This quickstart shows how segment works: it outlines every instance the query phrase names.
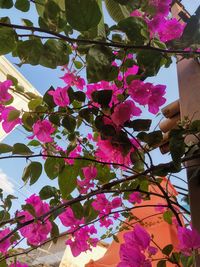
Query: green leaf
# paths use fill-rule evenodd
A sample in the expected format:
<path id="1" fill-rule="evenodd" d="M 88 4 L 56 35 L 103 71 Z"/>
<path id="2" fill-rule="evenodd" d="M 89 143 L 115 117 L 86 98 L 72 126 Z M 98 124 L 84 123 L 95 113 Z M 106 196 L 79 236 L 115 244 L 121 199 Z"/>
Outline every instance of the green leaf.
<path id="1" fill-rule="evenodd" d="M 34 147 L 41 146 L 41 143 L 37 140 L 31 140 L 28 144 L 28 146 L 33 146 Z"/>
<path id="2" fill-rule="evenodd" d="M 62 121 L 62 126 L 68 130 L 70 132 L 74 132 L 74 131 L 76 127 L 76 119 L 71 116 L 67 115 L 69 116 L 65 116 Z"/>
<path id="3" fill-rule="evenodd" d="M 79 31 L 86 31 L 98 25 L 101 19 L 102 15 L 99 7 L 96 1 L 97 0 L 65 0 L 66 12 L 67 20 L 70 25 L 75 29 Z"/>
<path id="4" fill-rule="evenodd" d="M 137 17 L 130 17 L 120 21 L 118 24 L 119 28 L 124 32 L 125 32 L 127 36 L 131 42 L 132 43 L 136 45 L 141 45 L 145 43 L 145 42 L 149 40 L 149 35 L 147 23 L 145 22 L 143 18 Z"/>
<path id="5" fill-rule="evenodd" d="M 22 179 L 25 183 L 29 181 L 30 181 L 30 185 L 34 184 L 39 178 L 42 172 L 42 164 L 40 162 L 36 162 L 32 161 L 31 163 L 26 166 L 24 170 L 22 175 Z"/>
<path id="6" fill-rule="evenodd" d="M 0 55 L 4 55 L 9 53 L 13 51 L 16 47 L 17 41 L 16 43 L 17 36 L 16 38 L 16 34 L 14 30 L 9 28 L 3 27 L 4 28 L 0 28 Z"/>
<path id="7" fill-rule="evenodd" d="M 19 118 L 20 115 L 20 111 L 18 110 L 11 110 L 8 115 L 8 121 L 10 122 Z"/>
<path id="8" fill-rule="evenodd" d="M 52 85 L 46 92 L 43 97 L 43 101 L 51 108 L 57 107 L 56 106 L 55 102 L 54 104 L 53 96 L 48 93 L 50 91 L 55 91 L 54 87 Z"/>
<path id="9" fill-rule="evenodd" d="M 1 267 L 8 267 L 8 266 L 5 259 L 1 261 Z"/>
<path id="10" fill-rule="evenodd" d="M 42 104 L 42 99 L 43 98 L 39 97 L 35 99 L 34 99 L 30 101 L 29 101 L 28 105 L 29 109 L 34 111 L 36 108 Z"/>
<path id="11" fill-rule="evenodd" d="M 80 102 L 85 102 L 85 100 L 86 96 L 84 92 L 78 91 L 76 92 L 74 92 L 74 99 Z"/>
<path id="12" fill-rule="evenodd" d="M 50 179 L 55 179 L 57 177 L 64 167 L 65 164 L 64 159 L 56 158 L 47 158 L 44 165 L 44 168 L 47 175 Z"/>
<path id="13" fill-rule="evenodd" d="M 34 207 L 30 204 L 26 204 L 21 206 L 22 208 L 22 210 L 27 211 L 32 215 L 35 217 L 36 217 L 36 213 Z"/>
<path id="14" fill-rule="evenodd" d="M 111 137 L 116 135 L 116 131 L 114 126 L 110 125 L 104 125 L 101 130 L 101 133 L 103 137 Z"/>
<path id="15" fill-rule="evenodd" d="M 163 57 L 162 53 L 156 51 L 152 51 L 142 50 L 137 53 L 137 62 L 141 69 L 145 71 L 145 75 L 148 76 L 154 76 L 157 74 L 161 67 L 165 62 L 163 61 Z"/>
<path id="16" fill-rule="evenodd" d="M 172 219 L 173 215 L 172 211 L 165 211 L 163 215 L 164 220 L 169 224 L 172 224 Z"/>
<path id="17" fill-rule="evenodd" d="M 92 97 L 93 101 L 98 103 L 99 104 L 103 107 L 108 107 L 109 104 L 112 98 L 112 95 L 113 91 L 111 90 L 102 90 L 100 91 L 96 91 L 92 93 Z"/>
<path id="18" fill-rule="evenodd" d="M 69 59 L 69 55 L 70 51 L 69 47 L 65 42 L 56 40 L 55 40 L 50 39 L 45 42 L 42 54 L 41 53 L 40 61 L 39 63 L 43 66 L 50 68 L 55 68 L 58 66 L 62 66 L 68 64 Z"/>
<path id="19" fill-rule="evenodd" d="M 136 119 L 136 120 L 128 122 L 125 123 L 124 126 L 129 128 L 133 128 L 134 131 L 148 131 L 150 128 L 152 120 L 146 119 Z"/>
<path id="20" fill-rule="evenodd" d="M 15 7 L 21 11 L 23 12 L 27 12 L 29 10 L 30 6 L 30 1 L 28 0 L 16 0 Z"/>
<path id="21" fill-rule="evenodd" d="M 86 220 L 86 223 L 90 222 L 97 218 L 98 214 L 99 213 L 95 210 L 94 209 L 91 204 L 92 204 L 93 200 L 92 199 L 87 201 L 84 204 L 84 216 Z"/>
<path id="22" fill-rule="evenodd" d="M 166 246 L 162 249 L 162 253 L 168 256 L 170 255 L 173 250 L 173 246 L 174 245 L 170 244 Z"/>
<path id="23" fill-rule="evenodd" d="M 166 264 L 166 260 L 161 260 L 157 263 L 157 267 L 166 267 L 167 265 Z"/>
<path id="24" fill-rule="evenodd" d="M 67 165 L 59 175 L 58 178 L 59 189 L 60 189 L 63 199 L 67 199 L 72 192 L 73 192 L 77 185 L 77 177 L 79 173 L 79 167 Z"/>
<path id="25" fill-rule="evenodd" d="M 111 49 L 103 46 L 102 46 L 97 45 L 90 48 L 88 53 L 86 57 L 87 67 L 86 72 L 87 70 L 87 78 L 89 83 L 94 83 L 103 80 L 109 81 L 115 79 L 113 78 L 117 77 L 118 72 L 116 72 L 116 68 L 111 65 L 114 58 L 114 56 Z"/>
<path id="26" fill-rule="evenodd" d="M 34 26 L 32 21 L 31 21 L 27 19 L 22 19 L 22 21 L 25 26 L 32 27 Z"/>
<path id="27" fill-rule="evenodd" d="M 59 228 L 55 222 L 50 222 L 52 223 L 52 227 L 50 235 L 52 239 L 53 237 L 53 243 L 56 243 L 59 236 Z"/>
<path id="28" fill-rule="evenodd" d="M 0 154 L 12 152 L 13 148 L 12 146 L 2 143 L 0 143 Z"/>
<path id="29" fill-rule="evenodd" d="M 0 0 L 0 8 L 2 8 L 9 9 L 13 7 L 13 1 L 11 0 Z"/>
<path id="30" fill-rule="evenodd" d="M 130 0 L 113 0 L 116 2 L 122 5 L 126 5 L 129 1 Z"/>
<path id="31" fill-rule="evenodd" d="M 163 137 L 162 132 L 160 131 L 153 131 L 155 132 L 148 133 L 144 132 L 140 132 L 137 136 L 141 141 L 145 142 L 151 147 L 153 147 L 157 145 L 162 141 Z"/>
<path id="32" fill-rule="evenodd" d="M 17 47 L 17 54 L 23 63 L 27 63 L 33 65 L 38 65 L 40 60 L 41 55 L 43 52 L 43 45 L 40 39 L 38 37 L 37 39 L 27 40 L 18 42 Z"/>
<path id="33" fill-rule="evenodd" d="M 172 159 L 175 166 L 176 167 L 179 169 L 181 166 L 181 159 L 185 152 L 185 148 L 186 146 L 184 140 L 184 133 L 182 130 L 178 129 L 173 129 L 170 131 L 169 138 L 169 146 Z"/>
<path id="34" fill-rule="evenodd" d="M 105 2 L 106 8 L 109 14 L 114 21 L 118 22 L 130 16 L 131 10 L 128 9 L 127 6 L 123 6 L 118 3 L 116 2 L 118 1 L 112 0 L 105 0 Z"/>
<path id="35" fill-rule="evenodd" d="M 45 186 L 40 190 L 39 194 L 41 198 L 41 199 L 45 200 L 53 197 L 56 196 L 57 192 L 57 189 L 55 187 L 49 186 L 48 186 L 49 185 Z"/>
<path id="36" fill-rule="evenodd" d="M 74 64 L 77 69 L 81 69 L 83 67 L 83 63 L 78 61 L 74 61 Z"/>
<path id="37" fill-rule="evenodd" d="M 87 108 L 83 109 L 82 108 L 79 112 L 79 116 L 87 121 L 87 122 L 91 123 L 92 118 L 92 114 L 91 109 Z"/>
<path id="38" fill-rule="evenodd" d="M 24 155 L 32 155 L 33 153 L 25 144 L 21 143 L 18 143 L 14 144 L 12 154 L 15 155 L 13 154 Z"/>

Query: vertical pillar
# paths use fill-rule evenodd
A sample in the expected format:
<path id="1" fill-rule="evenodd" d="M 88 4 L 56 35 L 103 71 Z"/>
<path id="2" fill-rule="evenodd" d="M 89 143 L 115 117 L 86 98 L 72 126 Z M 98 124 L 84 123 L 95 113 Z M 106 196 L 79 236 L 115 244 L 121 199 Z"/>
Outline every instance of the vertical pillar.
<path id="1" fill-rule="evenodd" d="M 178 81 L 179 85 L 180 105 L 180 111 L 182 120 L 186 117 L 192 120 L 200 120 L 200 64 L 193 59 L 183 59 L 185 60 L 180 60 L 177 64 Z M 189 197 L 192 222 L 193 227 L 197 229 L 200 234 L 200 169 L 199 171 L 200 163 L 200 159 L 190 161 L 186 162 L 188 182 Z M 183 6 L 176 1 L 172 9 L 172 13 L 174 17 L 178 18 L 180 13 L 183 13 L 185 11 Z M 186 140 L 186 142 L 192 142 L 196 143 L 198 141 L 193 135 Z M 200 256 L 196 256 L 196 267 L 200 267 Z"/>

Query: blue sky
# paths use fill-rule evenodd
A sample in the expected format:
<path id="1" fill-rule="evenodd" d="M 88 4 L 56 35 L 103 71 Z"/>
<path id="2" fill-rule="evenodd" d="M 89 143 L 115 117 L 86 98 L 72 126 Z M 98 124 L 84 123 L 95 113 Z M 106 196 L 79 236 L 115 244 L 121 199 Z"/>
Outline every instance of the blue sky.
<path id="1" fill-rule="evenodd" d="M 23 166 L 25 166 L 25 160 L 20 160 L 15 159 L 13 160 L 5 160 L 1 161 L 0 168 L 0 178 L 2 182 L 2 178 L 7 181 L 7 187 L 15 191 L 14 193 L 20 198 L 17 200 L 15 205 L 15 209 L 19 207 L 22 202 L 22 200 L 29 196 L 33 192 L 38 192 L 42 185 L 51 184 L 55 184 L 56 182 L 48 180 L 44 174 L 40 179 L 40 181 L 30 188 L 29 186 L 21 187 L 23 184 L 21 180 L 22 170 L 23 172 Z M 58 79 L 62 74 L 59 68 L 57 70 L 53 70 L 42 67 L 36 66 L 23 65 L 19 70 L 33 85 L 42 95 L 51 85 L 57 87 L 58 85 L 62 85 L 62 81 Z M 171 68 L 161 70 L 156 78 L 149 79 L 158 85 L 158 83 L 167 85 L 167 104 L 174 100 L 178 99 L 178 88 L 176 70 L 176 66 L 175 62 L 169 67 Z M 3 141 L 6 143 L 24 142 L 26 135 L 18 129 L 16 129 Z M 6 10 L 1 12 L 1 16 L 11 16 L 16 24 L 20 22 L 20 18 L 28 18 L 27 14 L 14 10 Z M 199 4 L 199 0 L 185 0 L 181 2 L 186 6 L 186 8 L 191 14 L 195 11 Z M 168 160 L 170 158 L 167 156 L 161 157 L 157 150 L 153 154 L 155 162 L 159 162 Z M 9 55 L 6 57 L 14 64 L 19 61 Z M 9 180 L 10 185 L 8 183 Z"/>

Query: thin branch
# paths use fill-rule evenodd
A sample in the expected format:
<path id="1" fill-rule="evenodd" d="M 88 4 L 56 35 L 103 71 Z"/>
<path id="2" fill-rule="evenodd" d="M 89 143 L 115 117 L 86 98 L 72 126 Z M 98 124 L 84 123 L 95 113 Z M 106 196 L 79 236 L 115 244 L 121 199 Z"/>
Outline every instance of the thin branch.
<path id="1" fill-rule="evenodd" d="M 70 43 L 90 44 L 102 45 L 103 46 L 118 48 L 122 48 L 140 50 L 144 50 L 155 51 L 163 53 L 169 53 L 169 54 L 173 53 L 175 54 L 198 55 L 200 54 L 200 52 L 194 51 L 189 51 L 172 49 L 168 50 L 169 49 L 164 49 L 153 47 L 149 45 L 140 46 L 132 45 L 125 44 L 116 42 L 110 42 L 100 41 L 88 39 L 81 39 L 71 38 L 62 34 L 48 30 L 37 27 L 24 26 L 15 24 L 9 24 L 2 22 L 0 22 L 0 26 L 11 28 L 15 29 L 26 30 L 33 32 L 40 32 L 49 34 L 59 38 Z"/>

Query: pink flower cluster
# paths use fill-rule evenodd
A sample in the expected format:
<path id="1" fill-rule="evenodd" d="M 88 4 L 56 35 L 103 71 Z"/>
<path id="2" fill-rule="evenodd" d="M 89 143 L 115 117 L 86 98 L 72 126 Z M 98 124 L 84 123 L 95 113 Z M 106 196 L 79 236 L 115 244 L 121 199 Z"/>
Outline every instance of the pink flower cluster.
<path id="1" fill-rule="evenodd" d="M 47 219 L 43 220 L 36 220 L 32 223 L 20 229 L 20 232 L 23 237 L 27 238 L 28 243 L 36 246 L 40 244 L 47 239 L 48 234 L 51 232 L 52 226 L 51 222 Z M 33 194 L 27 199 L 26 200 L 26 204 L 28 204 L 32 206 L 34 210 L 35 214 L 36 217 L 40 217 L 46 213 L 50 210 L 49 205 L 41 200 L 40 197 Z M 21 224 L 34 219 L 33 215 L 27 211 L 20 211 L 22 212 L 18 212 L 18 216 L 24 216 L 24 218 L 20 220 Z"/>
<path id="2" fill-rule="evenodd" d="M 157 248 L 151 246 L 150 243 L 151 239 L 149 233 L 142 227 L 138 224 L 134 227 L 134 230 L 130 232 L 124 234 L 124 237 L 125 243 L 120 246 L 120 263 L 116 266 L 119 267 L 152 267 L 150 259 L 151 256 L 156 254 L 157 252 Z"/>
<path id="3" fill-rule="evenodd" d="M 12 99 L 12 97 L 10 93 L 8 93 L 9 88 L 13 85 L 11 80 L 7 80 L 3 82 L 0 82 L 0 104 L 4 104 Z"/>
<path id="4" fill-rule="evenodd" d="M 17 262 L 10 264 L 9 267 L 28 267 L 28 265 L 23 263 L 20 263 L 18 260 Z"/>
<path id="5" fill-rule="evenodd" d="M 125 122 L 130 120 L 132 116 L 138 116 L 142 113 L 141 112 L 140 108 L 136 107 L 133 101 L 129 100 L 126 101 L 122 103 L 118 104 L 114 110 L 114 111 L 111 116 L 111 118 L 115 125 L 119 126 L 123 126 Z"/>
<path id="6" fill-rule="evenodd" d="M 189 229 L 185 227 L 180 227 L 179 225 L 178 230 L 179 249 L 186 255 L 189 256 L 191 255 L 193 250 L 198 249 L 200 248 L 200 236 L 199 232 L 195 229 L 194 228 L 190 229 Z"/>
<path id="7" fill-rule="evenodd" d="M 107 217 L 113 209 L 119 208 L 121 206 L 122 202 L 121 198 L 117 197 L 113 199 L 110 201 L 106 198 L 105 194 L 100 194 L 98 195 L 97 195 L 95 200 L 92 202 L 92 206 L 95 210 L 99 212 L 100 222 L 100 226 L 105 226 L 106 228 L 113 224 L 113 221 L 108 217 Z M 118 216 L 117 212 L 114 217 L 114 218 L 118 217 Z"/>
<path id="8" fill-rule="evenodd" d="M 70 233 L 74 232 L 71 238 L 69 238 L 66 242 L 66 244 L 70 246 L 73 256 L 77 256 L 82 252 L 87 251 L 92 246 L 96 246 L 98 239 L 90 237 L 92 236 L 92 235 L 97 233 L 97 231 L 94 226 L 85 226 L 79 229 L 78 228 L 85 223 L 84 218 L 80 219 L 77 219 L 74 214 L 72 209 L 68 206 L 63 213 L 59 215 L 59 219 L 60 219 L 63 225 L 69 228 L 68 232 Z"/>
<path id="9" fill-rule="evenodd" d="M 53 142 L 53 138 L 51 136 L 52 133 L 54 133 L 56 129 L 52 126 L 51 122 L 45 119 L 46 120 L 38 120 L 35 124 L 34 122 L 33 129 L 33 135 L 28 138 L 31 139 L 35 137 L 36 136 L 38 140 L 45 143 L 49 142 Z"/>
<path id="10" fill-rule="evenodd" d="M 129 195 L 129 200 L 128 198 L 129 202 L 134 203 L 140 204 L 142 201 L 142 196 L 140 192 L 134 192 Z"/>
<path id="11" fill-rule="evenodd" d="M 75 72 L 72 72 L 66 68 L 66 72 L 64 76 L 60 78 L 66 83 L 66 84 L 68 88 L 71 86 L 75 86 L 77 88 L 81 90 L 83 90 L 83 89 L 85 85 L 85 80 L 79 76 L 77 76 Z"/>
<path id="12" fill-rule="evenodd" d="M 9 115 L 11 111 L 16 110 L 14 107 L 10 106 L 3 108 L 1 112 L 0 119 L 1 119 L 0 122 L 2 119 L 2 127 L 5 132 L 8 133 L 13 130 L 13 128 L 17 125 L 21 123 L 21 119 L 19 118 L 15 119 L 11 121 L 9 121 Z"/>
<path id="13" fill-rule="evenodd" d="M 3 82 L 0 82 L 0 122 L 2 122 L 2 127 L 5 132 L 8 133 L 13 129 L 16 125 L 21 123 L 21 119 L 18 118 L 11 121 L 7 118 L 9 118 L 9 113 L 14 110 L 16 110 L 15 108 L 11 106 L 5 107 L 6 103 L 12 99 L 12 95 L 8 92 L 9 88 L 13 85 L 11 80 L 7 80 Z"/>
<path id="14" fill-rule="evenodd" d="M 93 166 L 88 166 L 90 167 L 86 167 L 82 168 L 83 173 L 85 178 L 84 180 L 77 180 L 77 183 L 80 188 L 80 193 L 83 194 L 87 193 L 90 188 L 94 187 L 94 182 L 92 181 L 97 175 L 97 168 Z"/>
<path id="15" fill-rule="evenodd" d="M 5 255 L 7 252 L 11 244 L 11 236 L 9 239 L 8 237 L 5 241 L 1 242 L 0 243 L 0 252 Z M 8 235 L 11 231 L 9 228 L 5 228 L 5 229 L 0 231 L 0 240 Z"/>
<path id="16" fill-rule="evenodd" d="M 69 231 L 73 231 L 79 227 L 80 225 L 84 223 L 84 219 L 83 218 L 79 220 L 79 219 L 76 218 L 74 214 L 72 209 L 69 207 L 67 207 L 64 212 L 62 212 L 59 216 L 59 218 L 64 226 L 67 227 L 69 227 Z"/>
<path id="17" fill-rule="evenodd" d="M 81 252 L 84 252 L 92 248 L 90 247 L 93 246 L 94 248 L 97 244 L 99 240 L 97 238 L 93 238 L 90 236 L 97 233 L 97 231 L 94 226 L 86 226 L 78 230 L 73 234 L 72 238 L 67 240 L 66 243 L 66 244 L 70 246 L 72 253 L 74 257 L 78 256 Z"/>
<path id="18" fill-rule="evenodd" d="M 142 13 L 141 11 L 137 10 L 131 13 L 131 16 L 139 17 L 143 17 L 149 27 L 150 33 L 151 38 L 155 37 L 159 37 L 162 42 L 166 42 L 170 41 L 174 39 L 180 38 L 183 32 L 185 25 L 180 23 L 177 19 L 173 18 L 168 18 L 169 10 L 170 12 L 170 7 L 172 0 L 149 0 L 149 6 L 153 7 L 155 10 L 155 15 L 150 17 L 148 13 Z"/>
<path id="19" fill-rule="evenodd" d="M 148 109 L 151 113 L 155 114 L 159 111 L 159 107 L 163 105 L 166 101 L 167 100 L 163 97 L 165 93 L 166 87 L 167 86 L 161 85 L 157 85 L 155 86 L 151 83 L 146 83 L 142 81 L 138 80 L 135 80 L 131 82 L 131 83 L 128 90 L 130 95 L 133 100 L 141 105 L 148 105 Z"/>
<path id="20" fill-rule="evenodd" d="M 132 164 L 131 163 L 130 154 L 135 151 L 135 149 L 139 147 L 138 142 L 137 142 L 134 140 L 130 140 L 131 143 L 132 141 L 133 146 L 126 156 L 125 154 L 124 156 L 123 149 L 123 145 L 121 144 L 112 144 L 110 140 L 102 140 L 99 136 L 97 143 L 98 148 L 97 149 L 95 155 L 97 158 L 98 159 L 104 162 L 111 162 L 124 165 L 124 166 L 128 166 Z"/>
<path id="21" fill-rule="evenodd" d="M 63 87 L 65 88 L 58 87 L 55 91 L 51 90 L 48 93 L 48 94 L 53 96 L 54 103 L 58 106 L 63 107 L 64 107 L 68 106 L 70 102 L 69 97 L 67 91 L 68 91 L 68 87 Z"/>

